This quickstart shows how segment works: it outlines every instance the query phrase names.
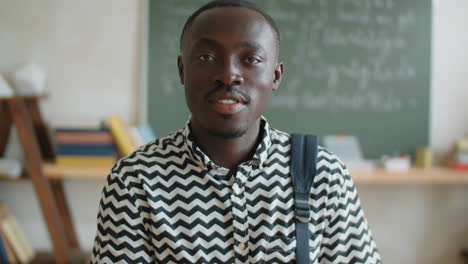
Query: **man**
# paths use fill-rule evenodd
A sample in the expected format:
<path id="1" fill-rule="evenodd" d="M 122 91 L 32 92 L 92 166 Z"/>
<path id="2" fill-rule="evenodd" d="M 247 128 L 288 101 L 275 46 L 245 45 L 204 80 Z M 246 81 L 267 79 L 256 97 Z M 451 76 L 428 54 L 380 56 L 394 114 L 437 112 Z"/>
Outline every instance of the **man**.
<path id="1" fill-rule="evenodd" d="M 273 91 L 279 88 L 283 71 L 283 64 L 279 62 L 280 36 L 273 20 L 250 3 L 230 0 L 210 2 L 195 12 L 187 21 L 180 39 L 181 53 L 177 61 L 180 79 L 185 88 L 186 102 L 192 114 L 185 128 L 147 145 L 117 163 L 111 172 L 104 188 L 98 218 L 98 229 L 93 251 L 91 263 L 295 263 L 295 218 L 292 179 L 289 173 L 290 151 L 290 135 L 271 128 L 262 115 Z M 339 160 L 323 148 L 319 148 L 317 173 L 310 195 L 312 217 L 309 224 L 310 236 L 309 243 L 311 263 L 380 263 L 380 257 L 363 214 L 357 194 L 347 170 Z"/>

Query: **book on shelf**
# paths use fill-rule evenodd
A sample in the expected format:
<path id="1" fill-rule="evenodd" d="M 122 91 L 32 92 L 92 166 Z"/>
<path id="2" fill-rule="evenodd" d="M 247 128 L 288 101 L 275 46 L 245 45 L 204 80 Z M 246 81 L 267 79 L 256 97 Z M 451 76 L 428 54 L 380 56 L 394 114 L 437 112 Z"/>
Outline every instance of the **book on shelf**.
<path id="1" fill-rule="evenodd" d="M 114 140 L 117 146 L 119 154 L 122 156 L 126 156 L 134 152 L 138 148 L 133 141 L 129 131 L 129 127 L 123 121 L 120 116 L 116 115 L 112 115 L 107 118 L 107 124 L 110 130 Z"/>
<path id="2" fill-rule="evenodd" d="M 58 144 L 114 144 L 113 139 L 111 134 L 107 127 L 103 127 L 91 128 L 71 127 L 63 128 L 65 127 L 55 128 L 55 142 Z"/>
<path id="3" fill-rule="evenodd" d="M 0 228 L 0 239 L 2 240 L 4 249 L 5 250 L 5 254 L 4 258 L 6 258 L 6 261 L 4 262 L 0 262 L 0 263 L 11 264 L 18 263 L 18 260 L 14 254 L 10 244 L 8 243 L 7 242 L 7 241 L 4 234 L 2 232 Z"/>
<path id="4" fill-rule="evenodd" d="M 20 227 L 16 219 L 5 205 L 0 204 L 0 230 L 2 237 L 6 243 L 11 249 L 12 254 L 17 261 L 21 263 L 28 263 L 35 257 L 35 252 L 33 248 L 32 248 L 23 231 Z"/>
<path id="5" fill-rule="evenodd" d="M 56 141 L 60 143 L 72 143 L 70 144 L 84 143 L 91 144 L 89 143 L 102 144 L 113 144 L 112 136 L 109 131 L 105 130 L 98 130 L 94 131 L 90 130 L 79 131 L 79 130 L 72 131 L 56 130 Z"/>
<path id="6" fill-rule="evenodd" d="M 9 249 L 5 239 L 4 238 L 1 231 L 0 232 L 0 264 L 5 264 L 13 262 L 13 259 L 11 250 Z"/>
<path id="7" fill-rule="evenodd" d="M 106 120 L 101 127 L 93 129 L 85 128 L 60 128 L 56 129 L 55 138 L 57 153 L 56 161 L 57 165 L 70 166 L 82 166 L 97 166 L 114 164 L 117 157 L 127 156 L 133 152 L 139 147 L 150 142 L 156 138 L 151 127 L 147 124 L 133 126 L 129 126 L 117 115 L 111 115 Z"/>
<path id="8" fill-rule="evenodd" d="M 57 156 L 65 156 L 69 155 L 76 156 L 115 156 L 116 152 L 113 144 L 87 144 L 83 143 L 79 144 L 66 144 L 59 143 L 57 146 Z"/>
<path id="9" fill-rule="evenodd" d="M 111 167 L 116 161 L 117 153 L 112 136 L 108 128 L 102 127 L 93 129 L 85 128 L 60 128 L 56 129 L 56 135 L 55 139 L 57 147 L 57 154 L 55 162 L 57 166 L 100 166 Z"/>
<path id="10" fill-rule="evenodd" d="M 109 131 L 108 127 L 103 124 L 102 122 L 98 124 L 88 125 L 89 126 L 83 125 L 78 126 L 68 125 L 66 126 L 62 125 L 55 128 L 56 135 L 58 133 L 68 133 L 66 132 L 77 133 L 79 136 L 83 133 L 92 133 L 96 132 L 100 133 L 101 132 L 108 133 Z"/>
<path id="11" fill-rule="evenodd" d="M 78 167 L 83 166 L 88 167 L 86 166 L 95 167 L 111 167 L 115 164 L 117 160 L 116 157 L 91 156 L 57 156 L 55 164 L 58 166 L 76 166 Z"/>

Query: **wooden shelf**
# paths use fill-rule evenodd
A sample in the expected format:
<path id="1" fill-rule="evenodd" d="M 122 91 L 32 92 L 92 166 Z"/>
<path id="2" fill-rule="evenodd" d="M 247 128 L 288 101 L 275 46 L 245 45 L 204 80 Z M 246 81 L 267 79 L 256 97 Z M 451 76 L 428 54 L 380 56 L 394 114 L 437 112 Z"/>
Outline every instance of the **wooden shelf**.
<path id="1" fill-rule="evenodd" d="M 34 258 L 31 262 L 30 264 L 43 264 L 47 263 L 51 264 L 55 263 L 55 259 L 53 253 L 54 252 L 50 252 L 38 251 L 40 252 L 36 252 L 36 254 Z M 71 263 L 76 264 L 83 264 L 87 263 L 91 256 L 91 252 L 88 252 L 80 250 L 72 250 L 70 254 Z"/>
<path id="2" fill-rule="evenodd" d="M 44 173 L 47 178 L 62 179 L 105 179 L 109 173 L 111 169 L 110 167 L 98 167 L 66 166 L 58 166 L 54 164 L 48 163 L 43 164 Z"/>
<path id="3" fill-rule="evenodd" d="M 95 167 L 73 166 L 58 166 L 52 163 L 43 163 L 43 168 L 44 176 L 49 179 L 78 179 L 82 180 L 85 179 L 96 180 L 105 179 L 109 173 L 112 167 Z M 28 173 L 24 173 L 18 178 L 12 179 L 6 176 L 0 174 L 0 181 L 8 181 L 29 180 L 27 174 Z"/>
<path id="4" fill-rule="evenodd" d="M 402 173 L 391 173 L 381 169 L 377 169 L 371 172 L 351 172 L 354 182 L 360 184 L 468 184 L 468 171 L 457 171 L 452 169 L 440 167 L 433 167 L 435 168 L 424 169 L 412 168 L 410 171 Z M 47 163 L 43 163 L 44 173 L 47 178 L 64 179 L 105 179 L 109 173 L 111 168 L 105 167 L 62 167 Z"/>
<path id="5" fill-rule="evenodd" d="M 410 171 L 401 173 L 391 173 L 379 168 L 371 172 L 355 172 L 351 171 L 351 175 L 355 183 L 360 184 L 468 184 L 468 171 L 457 171 L 452 169 L 441 167 L 433 167 L 435 168 L 424 169 L 412 168 Z M 111 169 L 110 167 L 84 167 L 60 166 L 50 163 L 43 163 L 44 176 L 50 179 L 77 179 L 81 180 L 85 179 L 94 180 L 105 180 Z M 26 175 L 19 179 L 27 179 Z M 7 180 L 9 179 L 3 178 L 1 180 Z"/>
<path id="6" fill-rule="evenodd" d="M 398 173 L 391 173 L 381 169 L 377 169 L 371 172 L 350 172 L 355 183 L 362 184 L 468 184 L 468 171 L 457 171 L 449 168 L 437 167 L 425 169 L 412 168 L 408 172 Z"/>

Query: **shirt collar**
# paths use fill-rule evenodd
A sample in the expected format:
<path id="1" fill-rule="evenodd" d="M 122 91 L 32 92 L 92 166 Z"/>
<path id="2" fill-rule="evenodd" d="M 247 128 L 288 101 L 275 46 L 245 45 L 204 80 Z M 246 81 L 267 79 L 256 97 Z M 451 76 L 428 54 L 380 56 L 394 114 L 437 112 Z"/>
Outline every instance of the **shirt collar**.
<path id="1" fill-rule="evenodd" d="M 214 163 L 197 145 L 190 127 L 190 117 L 183 131 L 183 133 L 186 151 L 189 153 L 190 157 L 205 169 L 210 170 L 216 168 L 222 168 Z M 262 116 L 260 124 L 261 136 L 261 140 L 258 145 L 256 150 L 251 160 L 246 162 L 252 165 L 257 166 L 261 168 L 267 159 L 270 146 L 271 146 L 271 133 L 269 125 L 265 117 Z"/>

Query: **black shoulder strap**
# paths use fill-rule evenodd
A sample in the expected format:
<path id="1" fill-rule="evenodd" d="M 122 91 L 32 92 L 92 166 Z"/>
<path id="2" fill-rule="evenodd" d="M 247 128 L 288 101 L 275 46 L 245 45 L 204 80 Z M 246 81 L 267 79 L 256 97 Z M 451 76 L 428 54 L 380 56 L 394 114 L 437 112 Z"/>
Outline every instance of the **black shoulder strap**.
<path id="1" fill-rule="evenodd" d="M 296 264 L 310 264 L 309 253 L 309 223 L 311 215 L 311 211 L 309 201 L 310 192 L 316 173 L 318 141 L 318 137 L 313 135 L 293 134 L 291 138 L 291 146 L 292 150 L 291 159 L 291 165 L 290 172 L 292 176 L 295 200 L 296 238 Z"/>

